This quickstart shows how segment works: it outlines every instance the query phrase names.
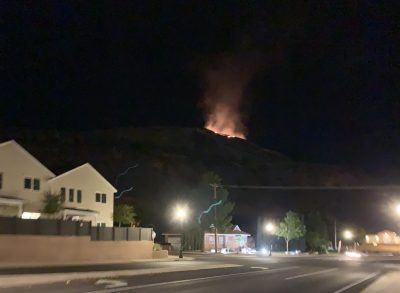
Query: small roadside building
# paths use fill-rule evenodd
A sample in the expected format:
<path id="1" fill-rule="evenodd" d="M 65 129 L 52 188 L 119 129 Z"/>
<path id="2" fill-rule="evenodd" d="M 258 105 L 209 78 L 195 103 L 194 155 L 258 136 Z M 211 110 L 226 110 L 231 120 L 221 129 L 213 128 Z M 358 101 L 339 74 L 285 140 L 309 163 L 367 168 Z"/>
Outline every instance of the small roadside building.
<path id="1" fill-rule="evenodd" d="M 224 233 L 217 233 L 217 250 L 219 253 L 222 249 L 228 252 L 240 252 L 242 248 L 248 248 L 248 237 L 251 236 L 250 234 L 245 232 L 240 229 L 237 224 L 232 230 Z M 210 252 L 215 251 L 215 236 L 213 232 L 205 232 L 204 237 L 203 252 Z"/>
<path id="2" fill-rule="evenodd" d="M 389 244 L 393 245 L 394 244 L 399 245 L 400 243 L 400 238 L 395 232 L 387 230 L 382 230 L 384 231 L 381 231 L 376 234 L 368 234 L 365 236 L 366 240 L 366 244 L 371 244 L 376 246 L 382 244 Z"/>
<path id="3" fill-rule="evenodd" d="M 163 244 L 166 249 L 168 249 L 169 252 L 179 252 L 181 245 L 182 234 L 180 233 L 167 232 L 161 234 L 163 238 Z"/>
<path id="4" fill-rule="evenodd" d="M 396 254 L 400 253 L 400 238 L 395 232 L 387 230 L 383 230 L 375 234 L 367 234 L 365 237 L 365 243 L 361 244 L 358 249 L 364 252 L 374 253 L 378 252 L 391 253 L 396 253 Z"/>

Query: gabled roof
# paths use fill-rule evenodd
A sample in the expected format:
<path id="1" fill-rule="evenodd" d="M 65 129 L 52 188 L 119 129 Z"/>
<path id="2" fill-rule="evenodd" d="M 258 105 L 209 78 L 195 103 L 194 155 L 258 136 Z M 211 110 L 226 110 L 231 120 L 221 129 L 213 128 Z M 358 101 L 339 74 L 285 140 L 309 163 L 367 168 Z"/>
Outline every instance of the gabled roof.
<path id="1" fill-rule="evenodd" d="M 49 183 L 55 181 L 60 180 L 58 179 L 62 178 L 67 175 L 80 170 L 84 168 L 88 168 L 92 171 L 104 181 L 109 187 L 113 189 L 114 193 L 115 192 L 118 190 L 106 180 L 90 163 L 86 163 L 84 164 L 66 172 L 57 176 L 53 178 L 48 181 Z"/>
<path id="2" fill-rule="evenodd" d="M 216 233 L 219 235 L 245 235 L 250 236 L 252 235 L 248 233 L 241 230 L 238 225 L 235 225 L 233 229 L 231 230 L 233 231 L 227 231 L 223 233 Z M 209 232 L 209 233 L 206 232 L 205 234 L 214 234 L 213 232 Z"/>
<path id="3" fill-rule="evenodd" d="M 3 147 L 10 145 L 22 153 L 26 156 L 33 162 L 46 170 L 51 176 L 55 176 L 55 174 L 51 171 L 38 160 L 20 145 L 14 140 L 10 140 L 2 143 L 0 143 L 0 149 Z"/>

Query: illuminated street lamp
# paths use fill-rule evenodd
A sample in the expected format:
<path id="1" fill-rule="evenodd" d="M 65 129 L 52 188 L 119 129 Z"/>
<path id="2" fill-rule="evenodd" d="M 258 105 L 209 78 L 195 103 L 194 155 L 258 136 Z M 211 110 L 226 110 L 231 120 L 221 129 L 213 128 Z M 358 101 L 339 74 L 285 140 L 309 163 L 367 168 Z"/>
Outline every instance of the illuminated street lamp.
<path id="1" fill-rule="evenodd" d="M 183 258 L 183 224 L 184 222 L 187 218 L 188 214 L 188 210 L 186 206 L 177 206 L 175 209 L 174 216 L 176 220 L 180 222 L 181 232 L 180 250 L 179 254 L 179 258 Z"/>
<path id="2" fill-rule="evenodd" d="M 175 216 L 177 220 L 181 223 L 186 219 L 187 215 L 187 211 L 186 207 L 177 207 L 175 212 Z"/>
<path id="3" fill-rule="evenodd" d="M 399 217 L 400 215 L 400 203 L 398 204 L 397 204 L 396 208 L 396 212 Z"/>
<path id="4" fill-rule="evenodd" d="M 349 230 L 345 230 L 343 233 L 344 238 L 347 240 L 352 240 L 354 236 L 352 232 Z"/>
<path id="5" fill-rule="evenodd" d="M 354 237 L 354 236 L 353 232 L 349 230 L 345 230 L 343 233 L 343 235 L 344 239 L 348 241 L 352 241 Z M 354 251 L 356 251 L 356 241 L 354 241 Z"/>
<path id="6" fill-rule="evenodd" d="M 270 222 L 265 225 L 265 229 L 268 234 L 273 234 L 276 228 L 274 224 Z M 273 255 L 272 254 L 272 239 L 270 245 L 269 256 Z"/>
<path id="7" fill-rule="evenodd" d="M 273 223 L 267 223 L 265 227 L 265 229 L 267 232 L 268 233 L 272 233 L 274 232 L 276 227 L 275 226 Z"/>

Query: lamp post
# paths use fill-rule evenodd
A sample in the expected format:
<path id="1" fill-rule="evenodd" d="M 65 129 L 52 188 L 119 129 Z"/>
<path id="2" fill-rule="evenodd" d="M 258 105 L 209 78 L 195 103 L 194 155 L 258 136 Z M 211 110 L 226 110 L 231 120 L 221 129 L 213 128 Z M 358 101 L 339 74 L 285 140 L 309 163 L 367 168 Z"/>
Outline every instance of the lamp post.
<path id="1" fill-rule="evenodd" d="M 215 254 L 219 253 L 218 252 L 218 248 L 217 233 L 217 205 L 215 205 L 214 210 L 214 238 Z M 215 203 L 217 202 L 217 191 L 218 185 L 215 183 L 210 185 L 213 187 L 213 195 Z"/>
<path id="2" fill-rule="evenodd" d="M 349 230 L 345 230 L 343 233 L 343 236 L 345 240 L 349 241 L 353 240 L 354 236 L 353 232 Z M 356 247 L 355 242 L 354 244 L 354 250 Z"/>
<path id="3" fill-rule="evenodd" d="M 175 216 L 176 220 L 180 222 L 181 235 L 180 248 L 179 254 L 179 258 L 183 258 L 183 223 L 186 219 L 188 214 L 187 207 L 183 206 L 177 206 L 175 212 Z"/>
<path id="4" fill-rule="evenodd" d="M 265 229 L 267 233 L 267 234 L 271 234 L 271 236 L 274 232 L 276 228 L 274 224 L 270 222 L 266 224 Z M 271 239 L 270 245 L 269 256 L 273 255 L 272 254 L 272 241 Z"/>

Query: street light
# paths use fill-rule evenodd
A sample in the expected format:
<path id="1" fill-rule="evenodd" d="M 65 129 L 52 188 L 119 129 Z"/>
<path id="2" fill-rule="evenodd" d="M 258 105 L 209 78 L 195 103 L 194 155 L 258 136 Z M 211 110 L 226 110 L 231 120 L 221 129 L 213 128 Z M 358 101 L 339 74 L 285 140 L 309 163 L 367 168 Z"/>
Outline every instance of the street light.
<path id="1" fill-rule="evenodd" d="M 344 238 L 347 240 L 349 240 L 353 239 L 353 233 L 349 230 L 345 230 L 343 233 Z"/>
<path id="2" fill-rule="evenodd" d="M 399 217 L 400 215 L 400 203 L 398 204 L 397 204 L 396 208 L 396 212 Z"/>
<path id="3" fill-rule="evenodd" d="M 275 225 L 272 223 L 267 223 L 265 227 L 265 230 L 269 233 L 273 233 L 275 230 Z"/>
<path id="4" fill-rule="evenodd" d="M 266 224 L 265 229 L 268 234 L 273 234 L 276 228 L 274 224 L 270 222 Z M 272 239 L 270 245 L 269 256 L 273 255 L 272 254 Z"/>
<path id="5" fill-rule="evenodd" d="M 181 232 L 181 238 L 180 245 L 179 258 L 183 258 L 183 223 L 187 218 L 188 214 L 188 210 L 186 206 L 177 206 L 175 209 L 175 211 L 174 216 L 176 220 L 180 222 Z"/>
<path id="6" fill-rule="evenodd" d="M 176 210 L 175 214 L 176 218 L 179 222 L 184 223 L 182 222 L 186 219 L 187 215 L 187 212 L 186 207 L 177 207 Z"/>
<path id="7" fill-rule="evenodd" d="M 349 230 L 345 230 L 343 233 L 343 235 L 344 239 L 349 240 L 347 241 L 353 240 L 354 236 L 353 232 Z M 354 251 L 356 251 L 356 241 L 354 241 Z"/>

